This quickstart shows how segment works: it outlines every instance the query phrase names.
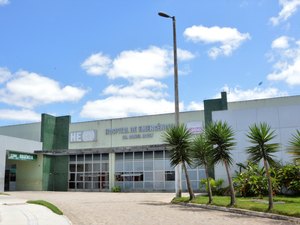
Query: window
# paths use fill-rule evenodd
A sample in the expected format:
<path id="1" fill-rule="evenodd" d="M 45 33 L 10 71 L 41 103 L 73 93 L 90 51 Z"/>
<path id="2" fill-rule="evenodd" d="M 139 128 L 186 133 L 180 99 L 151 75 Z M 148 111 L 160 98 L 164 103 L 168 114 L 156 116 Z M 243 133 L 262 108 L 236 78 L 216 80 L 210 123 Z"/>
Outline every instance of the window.
<path id="1" fill-rule="evenodd" d="M 157 159 L 163 159 L 163 151 L 158 151 L 154 152 L 154 158 Z"/>
<path id="2" fill-rule="evenodd" d="M 168 181 L 175 181 L 175 171 L 165 171 L 165 180 Z"/>
<path id="3" fill-rule="evenodd" d="M 106 154 L 102 154 L 102 160 L 109 160 L 109 154 L 105 153 Z"/>
<path id="4" fill-rule="evenodd" d="M 100 154 L 93 154 L 93 160 L 96 161 L 100 161 Z"/>
<path id="5" fill-rule="evenodd" d="M 134 155 L 135 162 L 137 160 L 143 160 L 143 152 L 135 152 Z"/>
<path id="6" fill-rule="evenodd" d="M 85 157 L 85 161 L 92 161 L 92 154 L 86 154 Z"/>

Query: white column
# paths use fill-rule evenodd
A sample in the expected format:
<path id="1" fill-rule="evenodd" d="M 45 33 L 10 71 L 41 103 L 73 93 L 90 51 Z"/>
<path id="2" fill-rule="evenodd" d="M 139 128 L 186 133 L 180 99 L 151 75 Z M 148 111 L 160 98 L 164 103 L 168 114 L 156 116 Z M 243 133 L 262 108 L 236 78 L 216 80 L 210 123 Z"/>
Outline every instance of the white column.
<path id="1" fill-rule="evenodd" d="M 115 185 L 115 153 L 109 153 L 109 189 L 112 190 L 112 189 Z"/>

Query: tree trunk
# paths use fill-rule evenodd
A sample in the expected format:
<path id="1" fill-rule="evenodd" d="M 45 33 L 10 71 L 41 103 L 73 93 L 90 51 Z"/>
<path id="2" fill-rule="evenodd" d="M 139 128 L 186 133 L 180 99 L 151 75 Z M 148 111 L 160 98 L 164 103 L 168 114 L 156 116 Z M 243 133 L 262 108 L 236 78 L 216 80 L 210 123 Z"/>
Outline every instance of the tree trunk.
<path id="1" fill-rule="evenodd" d="M 271 211 L 273 208 L 273 195 L 272 184 L 271 177 L 270 175 L 268 162 L 264 159 L 264 166 L 266 171 L 266 175 L 268 180 L 268 184 L 269 204 L 268 211 Z"/>
<path id="2" fill-rule="evenodd" d="M 208 171 L 208 168 L 206 164 L 205 165 L 205 170 L 207 182 L 208 188 L 208 194 L 209 200 L 208 204 L 211 204 L 213 201 L 212 196 L 212 192 L 210 182 Z"/>
<path id="3" fill-rule="evenodd" d="M 184 161 L 182 164 L 182 165 L 185 173 L 187 186 L 190 197 L 189 201 L 190 199 L 190 201 L 195 198 L 193 191 L 191 187 L 190 181 L 187 169 Z"/>
<path id="4" fill-rule="evenodd" d="M 236 200 L 235 199 L 235 193 L 232 180 L 229 169 L 228 164 L 226 160 L 224 160 L 224 166 L 225 166 L 228 178 L 229 186 L 230 186 L 231 196 L 231 201 L 229 206 L 231 207 L 235 205 Z"/>
<path id="5" fill-rule="evenodd" d="M 179 164 L 175 167 L 175 171 L 176 189 L 175 187 L 176 191 L 176 196 L 177 198 L 181 198 L 182 196 L 182 182 L 181 184 L 182 180 L 181 177 L 182 169 L 181 164 Z"/>

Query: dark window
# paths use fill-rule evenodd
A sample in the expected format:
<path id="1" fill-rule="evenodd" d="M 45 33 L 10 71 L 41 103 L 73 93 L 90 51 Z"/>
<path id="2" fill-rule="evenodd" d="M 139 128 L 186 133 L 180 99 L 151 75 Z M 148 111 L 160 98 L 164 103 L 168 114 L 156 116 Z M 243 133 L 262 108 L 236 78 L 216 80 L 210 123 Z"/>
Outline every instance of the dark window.
<path id="1" fill-rule="evenodd" d="M 165 171 L 165 180 L 168 181 L 175 181 L 175 171 Z"/>

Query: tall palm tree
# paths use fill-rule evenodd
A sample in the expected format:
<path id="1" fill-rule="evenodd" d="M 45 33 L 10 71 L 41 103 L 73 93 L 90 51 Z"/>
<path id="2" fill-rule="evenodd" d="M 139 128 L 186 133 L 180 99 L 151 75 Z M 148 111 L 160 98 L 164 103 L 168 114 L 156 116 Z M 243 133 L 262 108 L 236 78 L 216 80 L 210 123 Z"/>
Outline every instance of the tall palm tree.
<path id="1" fill-rule="evenodd" d="M 234 133 L 231 127 L 225 122 L 219 121 L 218 121 L 210 123 L 205 130 L 207 138 L 209 142 L 209 143 L 213 145 L 212 152 L 212 162 L 213 164 L 217 164 L 221 162 L 225 167 L 227 174 L 229 184 L 231 193 L 231 201 L 229 206 L 234 206 L 235 204 L 235 194 L 231 175 L 229 169 L 230 165 L 232 165 L 232 159 L 230 151 L 233 149 L 236 144 L 236 142 L 234 142 Z"/>
<path id="2" fill-rule="evenodd" d="M 271 141 L 277 136 L 274 134 L 275 130 L 271 131 L 271 127 L 266 123 L 260 123 L 259 125 L 255 124 L 252 125 L 248 128 L 250 129 L 247 135 L 250 142 L 254 145 L 247 148 L 247 152 L 250 156 L 249 159 L 255 163 L 257 163 L 262 160 L 263 160 L 265 170 L 268 181 L 268 186 L 269 204 L 268 211 L 272 210 L 273 206 L 273 197 L 272 182 L 269 169 L 270 166 L 276 165 L 273 154 L 278 151 L 279 144 L 275 143 L 267 144 Z"/>
<path id="3" fill-rule="evenodd" d="M 192 145 L 192 149 L 194 161 L 195 166 L 204 166 L 206 175 L 208 190 L 209 201 L 208 204 L 211 204 L 213 200 L 212 197 L 212 193 L 209 176 L 208 171 L 208 166 L 211 165 L 211 158 L 212 146 L 208 141 L 204 133 L 201 133 L 193 140 Z"/>
<path id="4" fill-rule="evenodd" d="M 293 134 L 291 140 L 290 139 L 289 153 L 293 154 L 294 158 L 296 162 L 300 162 L 300 131 L 298 130 L 296 130 L 296 134 Z"/>
<path id="5" fill-rule="evenodd" d="M 192 133 L 188 130 L 184 124 L 180 124 L 182 125 L 172 127 L 166 130 L 164 134 L 163 135 L 163 141 L 170 146 L 170 159 L 171 165 L 175 167 L 176 166 L 180 164 L 182 164 L 183 169 L 186 177 L 186 181 L 188 190 L 190 196 L 190 200 L 191 200 L 195 197 L 191 186 L 186 164 L 190 166 L 192 165 L 192 153 L 190 150 L 191 141 Z"/>

